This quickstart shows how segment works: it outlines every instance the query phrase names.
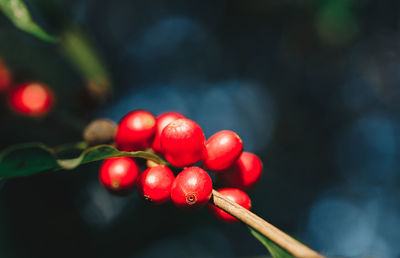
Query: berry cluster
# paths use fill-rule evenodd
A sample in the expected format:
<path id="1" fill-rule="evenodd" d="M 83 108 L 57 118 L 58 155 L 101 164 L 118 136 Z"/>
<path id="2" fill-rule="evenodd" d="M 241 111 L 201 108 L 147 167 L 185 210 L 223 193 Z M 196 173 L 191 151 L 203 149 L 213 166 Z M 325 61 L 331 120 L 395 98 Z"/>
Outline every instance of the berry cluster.
<path id="1" fill-rule="evenodd" d="M 123 194 L 130 191 L 136 186 L 138 194 L 144 199 L 156 204 L 164 203 L 170 200 L 178 207 L 184 210 L 191 210 L 200 208 L 208 204 L 213 190 L 213 184 L 210 176 L 205 170 L 214 172 L 217 184 L 223 186 L 218 192 L 247 209 L 251 207 L 251 200 L 244 191 L 250 190 L 260 178 L 262 171 L 262 163 L 256 155 L 248 152 L 243 152 L 243 143 L 239 136 L 234 132 L 227 130 L 220 131 L 213 135 L 206 141 L 203 131 L 198 124 L 179 113 L 169 112 L 162 114 L 156 118 L 149 112 L 142 110 L 136 110 L 127 114 L 119 123 L 115 135 L 115 144 L 120 150 L 127 151 L 145 150 L 155 152 L 165 157 L 174 171 L 180 171 L 176 177 L 169 166 L 155 164 L 151 165 L 143 172 L 139 174 L 139 167 L 133 159 L 124 157 L 107 159 L 100 168 L 100 182 L 109 190 L 114 193 Z M 210 210 L 219 218 L 227 222 L 236 221 L 232 216 L 210 204 Z M 201 161 L 201 166 L 194 166 Z"/>

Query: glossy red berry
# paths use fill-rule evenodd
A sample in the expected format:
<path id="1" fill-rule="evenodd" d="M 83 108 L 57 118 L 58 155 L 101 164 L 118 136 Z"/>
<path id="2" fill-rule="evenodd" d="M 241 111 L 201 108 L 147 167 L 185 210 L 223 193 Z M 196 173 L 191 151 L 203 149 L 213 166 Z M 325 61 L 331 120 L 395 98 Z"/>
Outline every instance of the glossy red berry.
<path id="1" fill-rule="evenodd" d="M 9 97 L 9 102 L 11 109 L 20 114 L 34 116 L 38 116 L 43 115 L 50 111 L 50 107 L 51 108 L 54 101 L 53 95 L 50 89 L 46 86 L 42 84 L 38 83 L 29 83 L 18 86 L 11 91 Z"/>
<path id="2" fill-rule="evenodd" d="M 176 120 L 185 117 L 181 114 L 176 112 L 167 112 L 160 115 L 156 118 L 156 130 L 154 139 L 152 143 L 152 148 L 155 152 L 162 153 L 160 142 L 160 137 L 163 130 L 167 125 Z"/>
<path id="3" fill-rule="evenodd" d="M 254 154 L 247 152 L 243 152 L 233 166 L 227 170 L 216 173 L 216 178 L 219 183 L 225 186 L 231 187 L 235 187 L 244 190 L 248 190 L 252 188 L 259 180 L 262 173 L 263 165 L 260 159 Z"/>
<path id="4" fill-rule="evenodd" d="M 138 194 L 146 200 L 152 203 L 156 204 L 160 204 L 170 200 L 171 187 L 175 179 L 175 177 L 171 170 L 168 167 L 160 165 L 146 169 L 139 177 L 137 185 Z"/>
<path id="5" fill-rule="evenodd" d="M 212 191 L 212 182 L 210 176 L 202 169 L 198 167 L 190 167 L 185 169 L 177 176 L 172 185 L 171 192 L 171 198 L 174 204 L 181 209 L 187 210 L 191 210 L 200 208 L 206 205 L 211 197 Z"/>
<path id="6" fill-rule="evenodd" d="M 119 123 L 116 134 L 115 139 L 116 144 L 119 149 L 125 151 L 133 151 L 142 150 L 149 147 L 155 133 L 155 128 L 156 122 L 155 118 L 152 114 L 147 111 L 141 110 L 137 110 L 129 113 L 124 117 L 123 117 Z"/>
<path id="7" fill-rule="evenodd" d="M 236 161 L 242 152 L 243 148 L 243 144 L 242 141 L 238 135 L 232 131 L 227 130 L 223 130 L 211 136 L 207 141 L 205 145 L 205 150 L 203 151 L 202 162 L 205 168 L 214 171 L 220 171 L 225 170 L 231 167 Z"/>
<path id="8" fill-rule="evenodd" d="M 137 165 L 133 159 L 126 157 L 120 157 L 116 158 L 111 158 L 104 161 L 101 166 L 99 176 L 100 181 L 104 187 L 112 192 L 117 193 L 127 193 L 131 191 L 135 185 L 137 178 L 139 174 L 139 169 Z"/>
<path id="9" fill-rule="evenodd" d="M 217 191 L 232 201 L 240 205 L 245 208 L 245 209 L 250 210 L 251 206 L 251 201 L 248 195 L 244 192 L 238 189 L 234 188 L 224 188 Z M 209 206 L 211 212 L 218 218 L 223 221 L 228 222 L 234 222 L 238 221 L 238 220 L 224 211 L 211 204 Z"/>
<path id="10" fill-rule="evenodd" d="M 1 58 L 0 60 L 0 92 L 4 92 L 5 91 L 10 87 L 11 83 L 11 75 L 10 71 L 7 66 L 6 66 L 2 60 Z"/>
<path id="11" fill-rule="evenodd" d="M 184 167 L 192 165 L 199 161 L 201 158 L 204 147 L 205 142 L 205 138 L 203 133 L 199 125 L 193 121 L 185 118 L 175 120 L 175 121 L 167 125 L 164 129 L 161 134 L 160 140 L 162 152 L 169 163 L 170 162 L 173 166 L 180 167 Z"/>

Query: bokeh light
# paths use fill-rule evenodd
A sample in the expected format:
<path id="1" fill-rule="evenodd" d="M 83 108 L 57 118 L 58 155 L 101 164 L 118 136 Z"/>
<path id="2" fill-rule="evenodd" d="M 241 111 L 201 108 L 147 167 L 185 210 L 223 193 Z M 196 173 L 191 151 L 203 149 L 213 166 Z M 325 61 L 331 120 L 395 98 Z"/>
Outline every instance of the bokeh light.
<path id="1" fill-rule="evenodd" d="M 249 151 L 256 151 L 266 147 L 270 140 L 274 129 L 275 121 L 275 109 L 273 101 L 267 90 L 258 84 L 245 81 L 231 80 L 219 83 L 196 85 L 197 90 L 190 90 L 174 85 L 147 85 L 138 90 L 125 94 L 126 96 L 119 101 L 115 105 L 111 105 L 99 114 L 100 117 L 108 117 L 117 122 L 126 114 L 127 110 L 144 109 L 159 114 L 169 110 L 178 111 L 199 124 L 202 128 L 207 138 L 221 130 L 233 130 L 240 136 L 245 144 L 244 148 Z"/>
<path id="2" fill-rule="evenodd" d="M 54 102 L 54 98 L 53 94 L 50 89 L 46 86 L 38 83 L 28 83 L 23 85 L 15 87 L 11 92 L 9 96 L 9 103 L 12 110 L 18 113 L 25 115 L 29 115 L 36 116 L 45 114 L 49 112 Z"/>
<path id="3" fill-rule="evenodd" d="M 398 256 L 400 252 L 400 248 L 394 246 L 393 243 L 400 240 L 400 234 L 389 229 L 390 238 L 387 231 L 389 224 L 394 228 L 400 226 L 398 219 L 392 220 L 399 215 L 399 209 L 392 205 L 394 198 L 387 189 L 370 185 L 355 187 L 351 184 L 346 183 L 338 185 L 333 188 L 327 190 L 312 207 L 308 219 L 308 228 L 306 235 L 308 239 L 321 247 L 321 250 L 328 255 L 336 255 L 339 253 L 345 256 L 357 256 L 368 255 L 382 257 L 394 257 Z"/>
<path id="4" fill-rule="evenodd" d="M 121 198 L 117 196 L 112 195 L 106 190 L 97 182 L 93 182 L 87 183 L 77 197 L 75 201 L 81 216 L 86 223 L 95 230 L 99 230 L 107 228 L 114 226 L 124 209 L 129 205 L 131 209 L 134 204 L 130 200 L 130 198 Z"/>
<path id="5" fill-rule="evenodd" d="M 343 134 L 339 136 L 337 143 L 337 161 L 339 166 L 339 170 L 342 174 L 343 179 L 348 180 L 374 182 L 374 184 L 392 184 L 398 170 L 397 167 L 399 164 L 396 158 L 397 154 L 398 137 L 396 134 L 399 130 L 398 124 L 393 121 L 390 117 L 384 114 L 376 113 L 367 114 L 343 130 Z"/>
<path id="6" fill-rule="evenodd" d="M 0 57 L 0 92 L 3 92 L 7 90 L 11 85 L 11 73 L 9 69 Z"/>

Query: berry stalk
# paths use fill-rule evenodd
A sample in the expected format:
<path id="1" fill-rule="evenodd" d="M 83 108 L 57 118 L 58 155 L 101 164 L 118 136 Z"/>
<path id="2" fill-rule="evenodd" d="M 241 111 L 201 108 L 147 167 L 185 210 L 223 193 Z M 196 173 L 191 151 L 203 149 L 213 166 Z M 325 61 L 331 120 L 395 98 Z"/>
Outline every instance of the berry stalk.
<path id="1" fill-rule="evenodd" d="M 304 245 L 269 223 L 253 213 L 227 198 L 215 190 L 213 192 L 210 202 L 217 207 L 223 210 L 236 218 L 245 224 L 251 227 L 291 254 L 296 257 L 307 257 L 311 258 L 316 257 L 324 257 L 324 256 Z"/>

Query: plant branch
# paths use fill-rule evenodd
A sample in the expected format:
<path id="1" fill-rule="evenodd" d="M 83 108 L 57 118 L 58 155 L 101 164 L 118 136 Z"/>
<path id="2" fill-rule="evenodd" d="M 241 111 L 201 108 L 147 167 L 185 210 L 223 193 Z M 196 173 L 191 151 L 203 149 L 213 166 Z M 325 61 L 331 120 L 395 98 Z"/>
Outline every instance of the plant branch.
<path id="1" fill-rule="evenodd" d="M 211 198 L 211 203 L 217 207 L 223 210 L 257 231 L 264 236 L 291 254 L 296 257 L 306 257 L 311 258 L 316 257 L 320 258 L 325 257 L 296 240 L 277 228 L 253 213 L 227 198 L 215 190 L 213 190 L 213 194 Z"/>

